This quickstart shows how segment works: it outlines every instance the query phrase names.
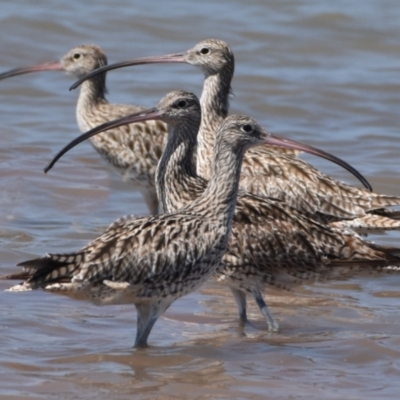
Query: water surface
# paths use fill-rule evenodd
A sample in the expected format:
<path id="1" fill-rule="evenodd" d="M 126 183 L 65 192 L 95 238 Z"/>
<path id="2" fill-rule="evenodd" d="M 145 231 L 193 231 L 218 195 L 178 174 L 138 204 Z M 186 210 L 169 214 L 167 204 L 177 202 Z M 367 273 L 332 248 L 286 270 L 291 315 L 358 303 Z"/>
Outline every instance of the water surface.
<path id="1" fill-rule="evenodd" d="M 241 332 L 237 326 L 236 309 L 228 291 L 211 283 L 198 292 L 177 301 L 157 324 L 150 338 L 151 347 L 143 351 L 132 350 L 135 328 L 135 307 L 99 307 L 39 291 L 32 293 L 4 293 L 10 282 L 0 282 L 0 398 L 127 399 L 264 399 L 355 399 L 398 398 L 400 373 L 400 324 L 399 320 L 400 275 L 362 277 L 301 287 L 292 292 L 269 289 L 267 299 L 282 328 L 281 334 L 269 334 L 257 307 L 250 301 L 250 318 L 254 325 Z M 400 195 L 398 126 L 400 43 L 400 4 L 396 1 L 317 2 L 306 0 L 229 2 L 222 4 L 207 0 L 189 4 L 183 1 L 153 2 L 99 0 L 94 4 L 48 0 L 5 2 L 0 5 L 0 71 L 59 58 L 75 45 L 92 42 L 104 48 L 111 62 L 133 57 L 184 51 L 200 40 L 212 37 L 224 39 L 232 46 L 237 61 L 231 103 L 232 112 L 248 113 L 274 132 L 327 149 L 350 162 L 368 177 L 376 191 Z M 147 211 L 143 199 L 106 166 L 88 143 L 73 150 L 46 176 L 41 170 L 60 147 L 78 134 L 74 111 L 77 92 L 67 92 L 72 80 L 59 72 L 50 72 L 11 79 L 0 83 L 1 146 L 0 151 L 0 274 L 12 272 L 16 263 L 50 251 L 73 251 L 97 235 L 113 220 L 127 213 L 142 215 Z M 153 107 L 168 90 L 182 89 L 201 93 L 202 75 L 188 65 L 142 67 L 111 72 L 108 77 L 109 101 Z M 318 167 L 340 179 L 354 182 L 347 173 L 325 162 L 307 156 Z M 398 246 L 399 234 L 388 234 L 375 240 Z"/>

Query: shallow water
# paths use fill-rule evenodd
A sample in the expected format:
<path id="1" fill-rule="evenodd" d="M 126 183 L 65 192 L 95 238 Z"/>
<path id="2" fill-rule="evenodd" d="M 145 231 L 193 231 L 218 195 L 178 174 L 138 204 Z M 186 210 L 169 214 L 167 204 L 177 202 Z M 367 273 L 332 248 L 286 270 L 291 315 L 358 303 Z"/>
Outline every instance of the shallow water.
<path id="1" fill-rule="evenodd" d="M 100 307 L 39 291 L 32 293 L 6 293 L 9 282 L 0 281 L 0 398 L 127 399 L 203 399 L 207 398 L 264 399 L 355 399 L 398 398 L 400 371 L 399 275 L 361 277 L 301 287 L 292 292 L 269 289 L 267 299 L 282 328 L 281 334 L 269 334 L 257 308 L 250 301 L 250 317 L 255 326 L 239 331 L 235 307 L 228 291 L 212 283 L 175 303 L 157 324 L 150 338 L 151 348 L 139 351 L 132 350 L 135 326 L 135 309 L 127 306 Z M 0 6 L 0 70 L 57 59 L 75 45 L 92 42 L 104 48 L 111 62 L 138 56 L 174 52 L 187 49 L 203 38 L 215 37 L 226 40 L 234 50 L 237 64 L 231 103 L 232 112 L 249 113 L 272 131 L 324 148 L 347 160 L 367 176 L 376 191 L 400 195 L 398 124 L 400 39 L 400 5 L 396 0 L 316 2 L 310 1 L 232 1 L 223 5 L 207 0 L 191 4 L 179 0 L 160 3 L 119 0 L 112 2 L 100 0 L 90 6 L 61 0 L 3 2 Z M 25 75 L 0 83 L 1 146 L 0 151 L 0 274 L 12 272 L 16 263 L 48 251 L 68 251 L 76 249 L 101 232 L 112 221 L 126 213 L 146 214 L 143 199 L 109 170 L 88 143 L 68 154 L 47 176 L 41 171 L 56 151 L 78 134 L 74 114 L 77 92 L 67 92 L 72 80 L 59 72 Z M 142 67 L 111 72 L 108 77 L 109 101 L 152 106 L 168 91 L 181 88 L 201 93 L 202 75 L 188 65 Z M 346 172 L 308 156 L 308 161 L 339 178 L 352 181 Z M 397 245 L 398 233 L 375 238 L 381 242 Z"/>

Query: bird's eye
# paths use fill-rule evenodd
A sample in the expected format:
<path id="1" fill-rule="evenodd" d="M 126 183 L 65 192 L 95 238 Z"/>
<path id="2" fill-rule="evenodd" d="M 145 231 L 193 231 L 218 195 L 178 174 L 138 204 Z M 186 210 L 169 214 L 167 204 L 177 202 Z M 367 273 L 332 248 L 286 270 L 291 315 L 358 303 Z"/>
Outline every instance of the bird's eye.
<path id="1" fill-rule="evenodd" d="M 186 101 L 182 100 L 177 103 L 177 104 L 179 108 L 183 108 L 186 107 L 187 103 Z"/>
<path id="2" fill-rule="evenodd" d="M 73 58 L 77 60 L 77 59 L 81 58 L 81 54 L 79 53 L 75 53 L 73 56 Z"/>
<path id="3" fill-rule="evenodd" d="M 253 132 L 253 126 L 249 124 L 245 124 L 247 125 L 243 125 L 241 129 L 242 131 L 246 133 L 250 133 Z"/>
<path id="4" fill-rule="evenodd" d="M 204 47 L 204 49 L 203 47 L 200 51 L 200 53 L 204 55 L 209 54 L 210 51 L 209 48 Z"/>

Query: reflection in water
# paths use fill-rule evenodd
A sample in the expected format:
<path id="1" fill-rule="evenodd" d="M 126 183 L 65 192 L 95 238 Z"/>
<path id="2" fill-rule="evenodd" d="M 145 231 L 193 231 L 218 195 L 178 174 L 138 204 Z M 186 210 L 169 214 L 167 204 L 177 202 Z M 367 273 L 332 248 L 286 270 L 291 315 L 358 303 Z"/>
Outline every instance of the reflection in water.
<path id="1" fill-rule="evenodd" d="M 268 290 L 266 297 L 283 330 L 278 334 L 270 334 L 251 299 L 249 315 L 253 325 L 239 331 L 234 303 L 228 291 L 211 282 L 201 291 L 178 301 L 156 325 L 152 338 L 153 346 L 143 351 L 133 351 L 135 307 L 123 306 L 100 307 L 43 292 L 27 293 L 4 293 L 10 282 L 0 281 L 0 397 L 93 398 L 143 399 L 266 398 L 370 399 L 398 397 L 400 332 L 398 307 L 400 276 L 394 275 L 376 275 L 304 286 L 291 291 Z M 369 178 L 376 191 L 400 195 L 400 177 L 396 167 L 398 163 L 398 23 L 400 12 L 397 2 L 312 2 L 308 0 L 280 2 L 230 2 L 229 7 L 220 2 L 203 1 L 191 4 L 190 10 L 179 0 L 158 4 L 156 10 L 150 2 L 100 1 L 91 6 L 56 0 L 33 5 L 25 0 L 2 7 L 0 31 L 2 39 L 0 71 L 61 57 L 71 46 L 93 42 L 103 47 L 112 62 L 132 57 L 176 52 L 210 36 L 224 39 L 234 48 L 237 65 L 233 83 L 232 112 L 248 113 L 276 133 L 326 149 L 349 162 Z M 46 176 L 41 171 L 54 154 L 78 133 L 74 115 L 76 93 L 67 90 L 72 80 L 59 73 L 29 75 L 0 82 L 1 137 L 0 156 L 0 240 L 1 274 L 12 272 L 16 263 L 49 250 L 70 252 L 98 235 L 112 221 L 124 214 L 147 214 L 139 193 L 135 193 L 108 169 L 88 143 L 77 148 Z M 153 105 L 168 91 L 179 88 L 200 93 L 202 80 L 198 72 L 185 65 L 161 68 L 149 67 L 111 72 L 107 77 L 111 102 Z M 303 158 L 340 179 L 350 179 L 347 173 L 315 158 Z M 398 233 L 370 238 L 380 243 L 398 245 Z"/>

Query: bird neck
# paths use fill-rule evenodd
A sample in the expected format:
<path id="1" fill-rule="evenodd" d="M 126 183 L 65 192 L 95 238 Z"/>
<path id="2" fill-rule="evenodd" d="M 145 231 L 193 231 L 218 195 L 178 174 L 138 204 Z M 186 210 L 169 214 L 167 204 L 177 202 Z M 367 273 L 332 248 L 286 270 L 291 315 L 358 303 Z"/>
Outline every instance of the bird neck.
<path id="1" fill-rule="evenodd" d="M 105 78 L 106 78 L 105 74 L 99 74 L 92 78 L 87 80 L 82 84 L 77 105 L 77 117 L 78 123 L 80 130 L 84 132 L 92 128 L 90 121 L 98 106 L 107 102 L 105 95 L 107 93 L 106 84 Z"/>
<path id="2" fill-rule="evenodd" d="M 157 167 L 156 176 L 156 185 L 157 195 L 161 206 L 164 212 L 172 212 L 186 205 L 185 197 L 190 194 L 188 188 L 189 181 L 196 176 L 195 157 L 197 141 L 196 136 L 200 121 L 183 124 L 169 129 L 167 142 Z"/>
<path id="3" fill-rule="evenodd" d="M 230 229 L 237 199 L 241 166 L 245 150 L 241 147 L 236 148 L 221 137 L 217 137 L 214 150 L 214 158 L 211 171 L 211 178 L 202 196 L 193 203 L 194 209 L 207 209 L 205 213 L 211 218 L 220 222 L 220 226 L 226 226 Z"/>
<path id="4" fill-rule="evenodd" d="M 198 136 L 197 163 L 197 171 L 199 175 L 206 179 L 210 179 L 211 174 L 210 161 L 214 146 L 216 133 L 219 127 L 228 114 L 229 104 L 229 96 L 231 88 L 231 76 L 220 74 L 206 76 L 200 101 L 202 112 L 202 116 L 200 128 Z"/>

